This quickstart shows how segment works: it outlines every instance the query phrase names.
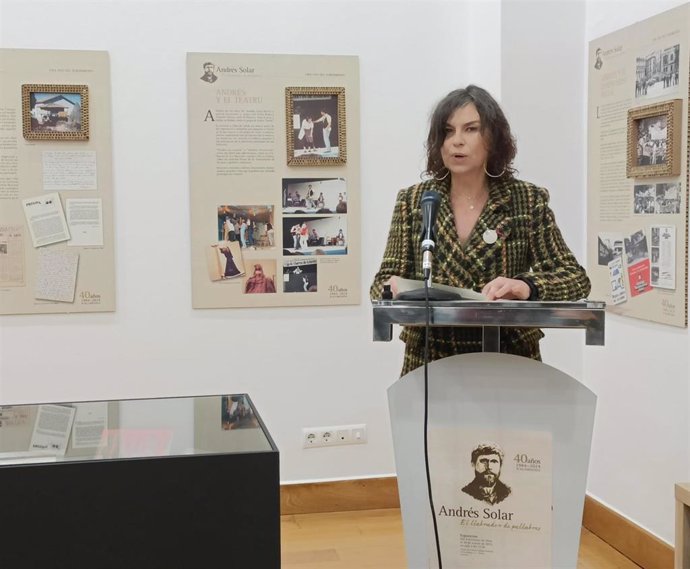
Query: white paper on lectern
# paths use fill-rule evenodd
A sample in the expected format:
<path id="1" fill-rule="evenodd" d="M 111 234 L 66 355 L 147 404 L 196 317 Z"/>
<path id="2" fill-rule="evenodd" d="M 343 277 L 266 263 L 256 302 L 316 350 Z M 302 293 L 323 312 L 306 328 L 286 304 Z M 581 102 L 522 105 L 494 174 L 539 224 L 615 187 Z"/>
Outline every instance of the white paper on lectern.
<path id="1" fill-rule="evenodd" d="M 444 567 L 471 567 L 475 569 L 505 569 L 507 559 L 512 569 L 533 569 L 537 567 L 551 567 L 552 481 L 552 438 L 549 432 L 503 429 L 434 427 L 429 429 L 429 456 L 434 502 L 443 558 Z M 482 474 L 477 475 L 471 461 L 472 451 L 479 446 L 493 446 L 499 454 L 483 456 L 500 459 L 495 467 L 494 491 L 491 497 L 484 495 Z"/>
<path id="2" fill-rule="evenodd" d="M 75 414 L 75 408 L 71 406 L 55 405 L 39 405 L 38 410 L 30 444 L 30 450 L 53 452 L 57 456 L 64 456 L 67 447 L 72 426 Z"/>

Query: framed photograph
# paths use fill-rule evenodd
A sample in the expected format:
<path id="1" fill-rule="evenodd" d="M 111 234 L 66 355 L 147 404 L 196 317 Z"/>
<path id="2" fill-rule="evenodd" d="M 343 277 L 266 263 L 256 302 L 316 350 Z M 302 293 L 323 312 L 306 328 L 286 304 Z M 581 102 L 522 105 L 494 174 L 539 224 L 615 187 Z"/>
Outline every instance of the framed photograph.
<path id="1" fill-rule="evenodd" d="M 628 146 L 626 174 L 628 178 L 641 178 L 671 176 L 678 176 L 680 172 L 680 161 L 682 122 L 682 102 L 679 98 L 665 102 L 632 109 L 628 110 Z"/>
<path id="2" fill-rule="evenodd" d="M 88 85 L 40 84 L 22 84 L 22 105 L 23 137 L 28 140 L 77 140 L 81 141 L 89 139 L 89 108 Z"/>
<path id="3" fill-rule="evenodd" d="M 345 89 L 340 87 L 286 87 L 286 120 L 287 164 L 293 166 L 336 165 L 347 163 L 346 142 Z"/>

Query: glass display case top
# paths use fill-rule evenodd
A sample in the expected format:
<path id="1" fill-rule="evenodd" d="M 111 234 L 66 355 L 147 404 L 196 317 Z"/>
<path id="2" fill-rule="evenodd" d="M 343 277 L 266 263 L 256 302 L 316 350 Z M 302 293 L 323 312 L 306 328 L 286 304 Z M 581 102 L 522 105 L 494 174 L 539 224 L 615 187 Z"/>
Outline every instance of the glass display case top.
<path id="1" fill-rule="evenodd" d="M 209 454 L 218 454 L 278 451 L 249 396 L 245 394 L 211 396 L 25 405 L 0 406 L 0 467 L 45 462 L 55 462 L 128 459 Z"/>

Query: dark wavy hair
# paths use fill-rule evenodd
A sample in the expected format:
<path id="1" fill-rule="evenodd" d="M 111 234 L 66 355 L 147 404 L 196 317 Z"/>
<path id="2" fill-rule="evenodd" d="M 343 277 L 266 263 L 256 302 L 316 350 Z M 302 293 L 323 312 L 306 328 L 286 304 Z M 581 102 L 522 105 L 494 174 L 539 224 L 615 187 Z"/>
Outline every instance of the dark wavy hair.
<path id="1" fill-rule="evenodd" d="M 504 453 L 500 447 L 494 443 L 490 442 L 484 442 L 479 444 L 472 450 L 471 457 L 471 463 L 475 465 L 479 456 L 486 455 L 490 455 L 495 454 L 499 456 L 500 462 L 502 465 L 504 458 Z"/>
<path id="2" fill-rule="evenodd" d="M 442 177 L 445 167 L 442 160 L 441 149 L 446 137 L 446 128 L 448 120 L 455 110 L 470 103 L 474 104 L 480 117 L 481 132 L 486 141 L 488 150 L 488 157 L 486 167 L 489 173 L 494 175 L 501 174 L 501 178 L 512 177 L 516 171 L 512 166 L 517 150 L 515 140 L 512 135 L 509 124 L 501 108 L 492 96 L 483 88 L 469 84 L 466 88 L 454 90 L 444 97 L 436 106 L 431 116 L 429 132 L 426 145 L 427 157 L 427 164 L 426 173 L 433 177 Z"/>

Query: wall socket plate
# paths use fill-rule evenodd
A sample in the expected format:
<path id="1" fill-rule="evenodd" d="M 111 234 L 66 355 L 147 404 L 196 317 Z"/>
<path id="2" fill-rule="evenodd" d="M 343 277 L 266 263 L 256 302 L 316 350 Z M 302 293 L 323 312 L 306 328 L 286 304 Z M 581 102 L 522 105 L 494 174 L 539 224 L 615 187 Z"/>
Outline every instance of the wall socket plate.
<path id="1" fill-rule="evenodd" d="M 367 443 L 367 433 L 366 424 L 355 424 L 351 425 L 346 425 L 302 428 L 303 449 L 311 448 L 361 444 Z"/>

